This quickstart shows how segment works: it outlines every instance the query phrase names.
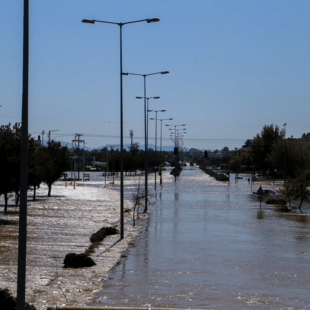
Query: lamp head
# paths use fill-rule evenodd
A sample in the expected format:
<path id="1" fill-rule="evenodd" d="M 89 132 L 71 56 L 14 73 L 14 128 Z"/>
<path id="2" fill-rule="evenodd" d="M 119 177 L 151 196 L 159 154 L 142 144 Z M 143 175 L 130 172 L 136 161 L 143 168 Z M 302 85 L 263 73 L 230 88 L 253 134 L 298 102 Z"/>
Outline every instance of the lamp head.
<path id="1" fill-rule="evenodd" d="M 187 126 L 184 124 L 182 124 L 182 126 Z"/>
<path id="2" fill-rule="evenodd" d="M 166 126 L 169 126 L 167 123 Z"/>
<path id="3" fill-rule="evenodd" d="M 154 118 L 150 118 L 150 120 L 154 120 Z"/>
<path id="4" fill-rule="evenodd" d="M 95 20 L 93 19 L 83 19 L 82 22 L 85 23 L 89 23 L 94 24 L 95 22 Z"/>
<path id="5" fill-rule="evenodd" d="M 169 118 L 169 120 L 173 120 L 173 118 Z"/>
<path id="6" fill-rule="evenodd" d="M 160 20 L 161 19 L 154 17 L 156 18 L 150 18 L 146 20 L 147 22 L 148 23 L 159 22 Z"/>
<path id="7" fill-rule="evenodd" d="M 160 99 L 160 97 L 159 96 L 155 96 L 154 99 Z"/>
<path id="8" fill-rule="evenodd" d="M 166 110 L 162 110 L 159 112 L 166 112 Z"/>
<path id="9" fill-rule="evenodd" d="M 136 99 L 142 99 L 143 97 L 136 96 Z"/>
<path id="10" fill-rule="evenodd" d="M 153 112 L 153 110 L 147 110 L 147 112 Z"/>
<path id="11" fill-rule="evenodd" d="M 122 75 L 128 75 L 128 72 L 122 72 Z"/>
<path id="12" fill-rule="evenodd" d="M 168 71 L 162 71 L 161 74 L 168 74 L 170 72 Z"/>

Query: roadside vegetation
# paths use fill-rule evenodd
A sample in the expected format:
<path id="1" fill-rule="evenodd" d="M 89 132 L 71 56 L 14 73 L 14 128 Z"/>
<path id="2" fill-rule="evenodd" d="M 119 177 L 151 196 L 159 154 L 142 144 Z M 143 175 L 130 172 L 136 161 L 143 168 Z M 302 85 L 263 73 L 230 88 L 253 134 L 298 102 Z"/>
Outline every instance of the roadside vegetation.
<path id="1" fill-rule="evenodd" d="M 29 135 L 28 148 L 28 186 L 33 188 L 33 199 L 35 201 L 36 189 L 44 181 L 48 187 L 48 196 L 51 195 L 52 184 L 58 179 L 59 179 L 64 171 L 70 167 L 70 156 L 68 148 L 60 145 L 60 143 L 53 141 L 48 142 L 47 145 L 36 144 L 34 138 Z M 5 203 L 4 209 L 7 213 L 8 198 L 15 192 L 15 204 L 18 205 L 20 193 L 20 167 L 21 145 L 21 127 L 17 124 L 13 125 L 9 124 L 0 126 L 0 169 L 1 173 L 0 184 L 0 195 L 3 195 Z"/>
<path id="2" fill-rule="evenodd" d="M 16 310 L 16 304 L 17 306 L 16 298 L 12 296 L 8 289 L 0 289 L 0 301 L 1 309 L 6 310 Z M 32 305 L 31 305 L 26 302 L 25 303 L 25 310 L 36 310 L 36 308 Z"/>

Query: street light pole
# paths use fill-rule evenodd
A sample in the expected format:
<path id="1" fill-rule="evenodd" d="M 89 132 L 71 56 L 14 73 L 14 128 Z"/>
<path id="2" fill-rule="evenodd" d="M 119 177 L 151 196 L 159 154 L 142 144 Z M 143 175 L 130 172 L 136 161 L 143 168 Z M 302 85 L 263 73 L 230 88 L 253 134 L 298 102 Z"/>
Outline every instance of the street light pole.
<path id="1" fill-rule="evenodd" d="M 158 173 L 156 173 L 157 153 L 157 113 L 160 112 L 166 112 L 166 110 L 148 110 L 148 112 L 154 112 L 156 113 L 155 124 L 155 187 L 154 187 L 156 192 L 157 189 L 156 188 L 156 174 Z M 151 119 L 154 120 L 154 118 Z"/>
<path id="2" fill-rule="evenodd" d="M 50 130 L 48 134 L 48 142 L 50 142 L 51 138 L 51 132 L 55 132 L 60 130 Z"/>
<path id="3" fill-rule="evenodd" d="M 146 77 L 151 75 L 160 74 L 167 74 L 170 72 L 168 71 L 160 71 L 162 72 L 158 72 L 147 74 L 127 73 L 123 73 L 123 75 L 132 75 L 143 76 L 144 78 L 144 113 L 145 141 L 145 204 L 144 213 L 148 212 L 147 211 L 148 199 L 148 174 L 147 176 L 148 168 L 148 142 L 147 138 L 148 134 L 147 127 L 147 110 L 146 83 Z"/>
<path id="4" fill-rule="evenodd" d="M 174 127 L 175 139 L 175 150 L 176 148 L 175 161 L 176 162 L 175 165 L 176 171 L 179 170 L 179 157 L 177 143 L 176 134 L 177 130 L 176 127 L 183 126 L 185 126 L 185 124 L 176 125 L 172 125 L 166 124 L 166 126 L 170 126 Z M 175 176 L 175 182 L 176 180 L 176 174 Z M 174 129 L 169 129 L 172 130 Z"/>
<path id="5" fill-rule="evenodd" d="M 83 19 L 82 22 L 87 23 L 93 24 L 96 22 L 106 23 L 118 25 L 120 28 L 120 137 L 121 150 L 120 159 L 121 176 L 120 193 L 120 239 L 124 239 L 124 195 L 123 172 L 123 83 L 122 60 L 122 29 L 123 25 L 128 24 L 146 21 L 147 23 L 151 23 L 161 21 L 157 18 L 151 18 L 147 19 L 139 20 L 122 23 L 111 22 L 91 19 Z"/>
<path id="6" fill-rule="evenodd" d="M 146 115 L 146 140 L 147 138 L 146 143 L 147 147 L 148 145 L 148 117 L 149 103 L 149 99 L 160 99 L 160 97 L 159 96 L 156 96 L 152 97 L 146 97 L 146 101 L 147 99 L 146 112 L 147 110 Z M 145 97 L 138 97 L 137 95 L 136 99 L 141 99 L 145 98 Z"/>
<path id="7" fill-rule="evenodd" d="M 160 184 L 162 187 L 162 175 L 161 166 L 162 150 L 162 121 L 165 120 L 173 120 L 173 118 L 170 118 L 166 119 L 157 119 L 161 121 L 161 130 L 160 145 L 160 163 L 159 168 L 160 172 L 159 170 L 160 174 L 159 172 L 160 176 Z"/>
<path id="8" fill-rule="evenodd" d="M 27 229 L 27 201 L 28 179 L 28 97 L 29 75 L 29 0 L 24 0 L 23 38 L 23 78 L 22 101 L 22 111 L 21 156 L 20 188 L 20 201 L 19 224 L 18 258 L 17 293 L 17 299 L 16 306 L 17 310 L 24 310 L 25 304 L 25 295 L 26 273 L 26 251 Z"/>

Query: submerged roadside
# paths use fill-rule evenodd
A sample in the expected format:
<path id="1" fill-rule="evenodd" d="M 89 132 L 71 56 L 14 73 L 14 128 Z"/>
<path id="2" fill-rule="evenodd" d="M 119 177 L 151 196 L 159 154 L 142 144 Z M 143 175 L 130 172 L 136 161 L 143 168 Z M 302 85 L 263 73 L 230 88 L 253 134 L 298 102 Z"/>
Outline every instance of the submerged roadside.
<path id="1" fill-rule="evenodd" d="M 119 220 L 119 206 L 120 200 L 118 192 L 104 187 L 95 187 L 77 186 L 74 190 L 72 186 L 66 187 L 62 181 L 54 185 L 52 191 L 52 197 L 46 198 L 47 187 L 43 185 L 37 191 L 37 201 L 28 201 L 27 240 L 27 262 L 26 301 L 32 304 L 38 309 L 45 309 L 50 305 L 70 305 L 81 306 L 96 299 L 94 292 L 102 289 L 102 280 L 106 279 L 109 271 L 119 260 L 123 252 L 135 238 L 139 231 L 139 225 L 133 227 L 131 210 L 133 206 L 132 201 L 124 200 L 125 216 L 125 232 L 123 240 L 119 240 L 119 234 L 106 237 L 90 256 L 95 261 L 96 265 L 90 268 L 62 268 L 65 255 L 69 253 L 82 253 L 91 245 L 90 236 L 103 227 L 114 226 L 118 228 Z M 18 207 L 9 207 L 7 215 L 0 211 L 0 270 L 1 274 L 0 283 L 0 288 L 8 288 L 12 294 L 16 296 L 17 268 L 18 240 Z"/>

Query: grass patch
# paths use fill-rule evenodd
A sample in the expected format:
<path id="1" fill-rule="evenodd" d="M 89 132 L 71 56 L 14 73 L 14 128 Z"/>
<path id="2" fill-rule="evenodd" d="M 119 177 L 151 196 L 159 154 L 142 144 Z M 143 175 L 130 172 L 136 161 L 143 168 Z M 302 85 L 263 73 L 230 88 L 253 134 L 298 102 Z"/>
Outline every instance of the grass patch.
<path id="1" fill-rule="evenodd" d="M 285 205 L 287 204 L 286 200 L 282 199 L 268 199 L 266 202 L 266 204 L 279 205 Z"/>
<path id="2" fill-rule="evenodd" d="M 285 205 L 280 205 L 282 206 L 278 206 L 276 209 L 276 211 L 281 212 L 282 212 L 286 213 L 291 211 L 291 209 L 290 209 Z"/>

